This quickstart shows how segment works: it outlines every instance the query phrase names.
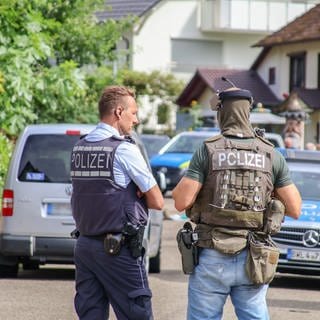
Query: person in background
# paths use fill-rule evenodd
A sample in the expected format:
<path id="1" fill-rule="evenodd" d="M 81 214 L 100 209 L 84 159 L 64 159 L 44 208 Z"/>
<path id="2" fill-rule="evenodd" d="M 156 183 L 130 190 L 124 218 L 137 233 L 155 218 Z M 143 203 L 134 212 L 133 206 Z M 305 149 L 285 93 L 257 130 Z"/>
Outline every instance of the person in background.
<path id="1" fill-rule="evenodd" d="M 290 136 L 286 136 L 284 139 L 285 148 L 290 149 L 301 149 L 301 139 L 296 135 L 288 135 Z"/>
<path id="2" fill-rule="evenodd" d="M 75 307 L 78 316 L 80 320 L 108 319 L 110 303 L 118 319 L 153 319 L 151 300 L 152 295 L 149 286 L 143 258 L 144 252 L 142 245 L 143 234 L 148 218 L 148 208 L 161 209 L 164 203 L 162 194 L 143 157 L 130 135 L 131 131 L 138 122 L 138 108 L 133 91 L 128 88 L 120 86 L 109 86 L 104 89 L 99 102 L 99 109 L 100 121 L 95 129 L 77 142 L 73 149 L 71 157 L 71 174 L 73 190 L 71 201 L 73 216 L 75 220 L 78 237 L 75 249 L 76 284 Z"/>
<path id="3" fill-rule="evenodd" d="M 314 143 L 310 142 L 309 142 L 305 144 L 307 145 L 306 146 L 305 149 L 308 150 L 316 151 L 317 149 L 316 145 Z"/>
<path id="4" fill-rule="evenodd" d="M 296 187 L 291 180 L 285 159 L 268 141 L 254 131 L 249 121 L 250 111 L 253 99 L 250 91 L 233 87 L 219 93 L 212 101 L 212 108 L 216 110 L 221 135 L 210 138 L 200 145 L 191 160 L 188 170 L 172 192 L 176 209 L 180 212 L 186 210 L 187 217 L 196 224 L 195 233 L 199 236 L 195 244 L 199 249 L 199 260 L 189 278 L 187 320 L 208 319 L 217 320 L 222 318 L 224 305 L 228 296 L 230 296 L 238 319 L 245 320 L 259 319 L 264 320 L 269 319 L 266 298 L 268 284 L 254 284 L 246 270 L 248 251 L 248 235 L 264 228 L 263 221 L 264 212 L 273 195 L 284 204 L 285 214 L 295 219 L 299 218 L 301 207 L 301 197 Z"/>
<path id="5" fill-rule="evenodd" d="M 293 141 L 291 137 L 288 136 L 284 138 L 284 140 L 285 148 L 289 149 L 294 148 L 293 145 Z"/>

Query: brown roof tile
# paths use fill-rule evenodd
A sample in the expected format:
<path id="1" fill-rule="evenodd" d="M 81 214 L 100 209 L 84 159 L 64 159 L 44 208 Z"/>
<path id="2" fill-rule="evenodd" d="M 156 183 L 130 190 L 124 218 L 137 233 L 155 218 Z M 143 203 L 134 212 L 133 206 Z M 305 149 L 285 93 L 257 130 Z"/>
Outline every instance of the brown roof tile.
<path id="1" fill-rule="evenodd" d="M 299 98 L 309 107 L 312 109 L 320 109 L 320 90 L 318 89 L 309 89 L 299 88 L 295 88 L 293 91 L 297 93 Z"/>
<path id="2" fill-rule="evenodd" d="M 277 98 L 256 72 L 252 70 L 219 69 L 198 69 L 193 77 L 176 101 L 178 105 L 182 107 L 189 106 L 192 100 L 198 100 L 199 97 L 208 86 L 213 92 L 222 91 L 230 87 L 230 84 L 222 80 L 221 77 L 225 77 L 232 81 L 234 85 L 240 88 L 246 89 L 251 91 L 255 102 L 260 102 L 267 106 L 272 106 L 277 104 L 280 102 Z"/>
<path id="3" fill-rule="evenodd" d="M 270 47 L 275 45 L 291 43 L 311 41 L 320 39 L 320 3 L 304 14 L 300 16 L 290 23 L 284 27 L 270 35 L 266 37 L 253 46 L 258 48 L 259 46 L 266 47 Z"/>
<path id="4" fill-rule="evenodd" d="M 96 15 L 100 21 L 103 21 L 111 18 L 117 20 L 126 17 L 130 15 L 141 17 L 143 15 L 153 7 L 162 0 L 106 0 L 106 6 L 107 10 L 101 12 L 97 12 Z"/>

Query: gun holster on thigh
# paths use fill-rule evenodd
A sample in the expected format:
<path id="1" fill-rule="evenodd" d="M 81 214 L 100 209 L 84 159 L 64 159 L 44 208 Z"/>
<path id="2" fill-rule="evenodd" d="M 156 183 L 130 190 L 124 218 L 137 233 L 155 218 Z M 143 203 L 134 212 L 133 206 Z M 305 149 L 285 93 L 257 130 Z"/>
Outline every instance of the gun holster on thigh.
<path id="1" fill-rule="evenodd" d="M 199 248 L 196 246 L 197 238 L 197 233 L 194 233 L 192 226 L 190 222 L 186 222 L 183 227 L 183 228 L 178 231 L 176 238 L 178 244 L 178 248 L 181 254 L 182 262 L 182 269 L 185 274 L 192 274 L 196 265 L 198 265 L 198 252 Z"/>

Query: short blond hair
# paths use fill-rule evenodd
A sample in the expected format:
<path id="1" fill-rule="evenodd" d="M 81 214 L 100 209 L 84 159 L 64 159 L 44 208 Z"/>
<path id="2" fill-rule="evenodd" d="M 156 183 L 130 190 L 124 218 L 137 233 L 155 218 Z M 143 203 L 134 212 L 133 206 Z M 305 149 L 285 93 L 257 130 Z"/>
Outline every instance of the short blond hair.
<path id="1" fill-rule="evenodd" d="M 99 101 L 99 115 L 101 120 L 104 116 L 106 116 L 112 114 L 112 113 L 119 104 L 123 104 L 124 108 L 128 107 L 124 104 L 124 98 L 129 96 L 130 97 L 135 98 L 135 93 L 133 89 L 127 87 L 121 86 L 107 86 L 103 91 Z"/>

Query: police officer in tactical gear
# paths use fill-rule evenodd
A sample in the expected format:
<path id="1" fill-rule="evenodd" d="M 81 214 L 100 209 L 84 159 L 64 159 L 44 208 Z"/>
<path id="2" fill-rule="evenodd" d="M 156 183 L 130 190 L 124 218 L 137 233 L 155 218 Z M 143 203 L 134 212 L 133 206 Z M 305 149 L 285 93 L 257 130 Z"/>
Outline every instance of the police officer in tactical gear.
<path id="1" fill-rule="evenodd" d="M 133 90 L 120 86 L 105 87 L 99 102 L 100 121 L 95 129 L 77 142 L 73 149 L 71 157 L 71 172 L 73 191 L 71 202 L 73 215 L 79 235 L 75 249 L 76 283 L 75 308 L 80 320 L 108 319 L 110 303 L 118 319 L 153 319 L 151 303 L 151 293 L 143 260 L 143 253 L 142 242 L 144 227 L 147 223 L 148 215 L 148 208 L 161 209 L 163 205 L 163 197 L 138 148 L 129 135 L 134 125 L 138 124 L 137 114 L 138 110 Z"/>
<path id="2" fill-rule="evenodd" d="M 250 91 L 232 87 L 214 96 L 211 102 L 212 108 L 216 111 L 221 134 L 206 140 L 193 155 L 187 172 L 172 192 L 176 209 L 181 212 L 185 210 L 190 220 L 196 224 L 195 231 L 198 237 L 196 244 L 199 253 L 198 262 L 189 278 L 187 319 L 191 320 L 200 319 L 221 319 L 226 298 L 230 295 L 237 317 L 242 320 L 261 319 L 269 319 L 266 302 L 267 284 L 255 284 L 246 269 L 249 255 L 248 242 L 249 235 L 259 234 L 264 230 L 265 212 L 273 196 L 279 199 L 284 205 L 285 214 L 296 219 L 300 216 L 301 200 L 299 192 L 291 180 L 285 160 L 270 142 L 266 140 L 252 128 L 249 119 L 253 99 Z"/>

